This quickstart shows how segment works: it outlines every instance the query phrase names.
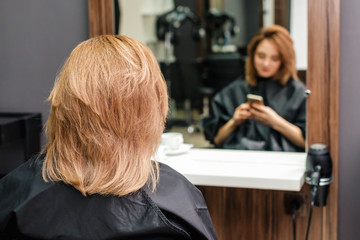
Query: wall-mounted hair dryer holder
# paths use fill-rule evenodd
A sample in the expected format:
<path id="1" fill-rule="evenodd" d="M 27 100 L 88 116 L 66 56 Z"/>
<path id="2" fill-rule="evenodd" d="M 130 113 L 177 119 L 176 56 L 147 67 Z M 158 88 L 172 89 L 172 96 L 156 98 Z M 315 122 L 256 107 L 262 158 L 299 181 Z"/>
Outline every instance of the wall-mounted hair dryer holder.
<path id="1" fill-rule="evenodd" d="M 326 145 L 318 143 L 315 143 L 310 146 L 307 157 L 306 162 L 306 177 L 305 179 L 306 183 L 310 185 L 312 189 L 312 194 L 314 194 L 313 199 L 315 206 L 325 206 L 330 184 L 333 180 L 332 173 L 332 163 L 329 151 Z"/>

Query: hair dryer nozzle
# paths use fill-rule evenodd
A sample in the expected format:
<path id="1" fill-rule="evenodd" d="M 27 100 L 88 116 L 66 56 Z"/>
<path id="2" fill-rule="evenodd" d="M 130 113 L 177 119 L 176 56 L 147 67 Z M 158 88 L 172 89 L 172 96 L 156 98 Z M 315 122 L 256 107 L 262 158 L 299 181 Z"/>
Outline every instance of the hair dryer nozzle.
<path id="1" fill-rule="evenodd" d="M 308 153 L 306 161 L 306 182 L 310 184 L 311 180 L 311 176 L 315 170 L 316 166 L 319 166 L 321 170 L 320 171 L 320 185 L 323 185 L 330 184 L 331 180 L 332 170 L 332 163 L 328 148 L 323 144 L 316 143 L 311 145 L 308 151 Z"/>

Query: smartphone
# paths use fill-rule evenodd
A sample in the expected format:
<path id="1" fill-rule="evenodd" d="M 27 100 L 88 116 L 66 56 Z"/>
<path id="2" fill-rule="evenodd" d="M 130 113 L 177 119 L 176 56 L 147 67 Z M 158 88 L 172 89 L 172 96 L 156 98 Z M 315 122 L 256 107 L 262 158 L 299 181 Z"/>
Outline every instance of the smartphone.
<path id="1" fill-rule="evenodd" d="M 247 98 L 248 102 L 250 105 L 250 107 L 252 103 L 255 103 L 263 105 L 264 104 L 263 101 L 263 97 L 259 95 L 249 94 L 247 94 Z"/>

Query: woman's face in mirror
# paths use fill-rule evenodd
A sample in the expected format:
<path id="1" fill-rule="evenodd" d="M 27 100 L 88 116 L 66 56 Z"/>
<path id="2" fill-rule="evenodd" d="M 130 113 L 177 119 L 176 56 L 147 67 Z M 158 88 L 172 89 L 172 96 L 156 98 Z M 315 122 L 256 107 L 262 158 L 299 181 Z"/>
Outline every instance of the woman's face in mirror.
<path id="1" fill-rule="evenodd" d="M 280 67 L 281 63 L 281 57 L 278 50 L 276 45 L 272 42 L 270 40 L 264 39 L 258 45 L 255 51 L 254 58 L 254 65 L 257 72 L 258 76 L 265 78 L 268 78 L 274 76 L 278 71 Z"/>

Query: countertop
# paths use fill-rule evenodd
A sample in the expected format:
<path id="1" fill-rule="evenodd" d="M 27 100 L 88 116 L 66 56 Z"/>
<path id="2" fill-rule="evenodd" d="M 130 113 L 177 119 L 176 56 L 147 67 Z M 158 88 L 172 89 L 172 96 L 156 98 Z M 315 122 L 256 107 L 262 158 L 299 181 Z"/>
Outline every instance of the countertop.
<path id="1" fill-rule="evenodd" d="M 195 185 L 259 189 L 294 191 L 300 191 L 304 181 L 306 153 L 282 152 L 258 151 L 236 150 L 231 150 L 207 148 L 193 148 L 181 154 L 176 154 L 168 155 L 165 148 L 160 146 L 155 159 L 170 166 L 185 176 L 191 182 Z"/>

